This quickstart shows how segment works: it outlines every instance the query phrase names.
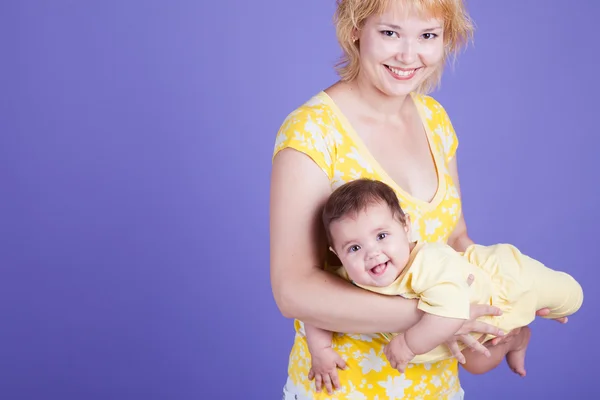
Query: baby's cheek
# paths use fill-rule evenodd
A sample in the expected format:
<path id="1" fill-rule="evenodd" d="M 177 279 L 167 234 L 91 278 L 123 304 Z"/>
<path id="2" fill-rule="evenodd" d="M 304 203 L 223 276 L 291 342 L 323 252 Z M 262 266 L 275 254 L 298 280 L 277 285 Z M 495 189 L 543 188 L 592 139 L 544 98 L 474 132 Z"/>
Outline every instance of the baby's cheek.
<path id="1" fill-rule="evenodd" d="M 346 268 L 348 273 L 352 279 L 356 280 L 360 278 L 361 276 L 361 269 L 354 263 L 352 264 L 351 264 Z"/>
<path id="2" fill-rule="evenodd" d="M 365 270 L 364 264 L 358 263 L 350 266 L 346 268 L 347 274 L 351 280 L 358 284 L 370 284 L 371 280 L 370 276 Z"/>
<path id="3" fill-rule="evenodd" d="M 394 265 L 400 270 L 402 270 L 408 262 L 408 261 L 410 254 L 407 252 L 403 252 L 403 253 L 394 258 L 393 261 Z"/>

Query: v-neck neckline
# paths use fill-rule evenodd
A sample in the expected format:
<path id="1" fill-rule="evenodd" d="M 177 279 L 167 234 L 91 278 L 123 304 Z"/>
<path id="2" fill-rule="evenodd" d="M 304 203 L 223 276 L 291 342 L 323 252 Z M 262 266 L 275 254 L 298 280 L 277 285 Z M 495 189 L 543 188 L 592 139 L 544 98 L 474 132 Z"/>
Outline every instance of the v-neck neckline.
<path id="1" fill-rule="evenodd" d="M 359 152 L 365 157 L 376 173 L 380 175 L 384 181 L 394 188 L 407 199 L 429 209 L 434 208 L 438 205 L 443 198 L 444 194 L 442 189 L 445 184 L 445 177 L 440 168 L 441 162 L 438 151 L 436 151 L 433 136 L 426 118 L 421 101 L 417 99 L 414 93 L 410 93 L 411 99 L 415 105 L 422 125 L 426 135 L 429 149 L 433 162 L 437 179 L 437 185 L 435 193 L 431 200 L 427 201 L 417 197 L 408 192 L 395 182 L 387 172 L 374 157 L 364 142 L 355 130 L 345 115 L 330 96 L 325 91 L 321 91 L 319 95 L 333 110 L 348 135 L 353 141 L 359 149 Z"/>

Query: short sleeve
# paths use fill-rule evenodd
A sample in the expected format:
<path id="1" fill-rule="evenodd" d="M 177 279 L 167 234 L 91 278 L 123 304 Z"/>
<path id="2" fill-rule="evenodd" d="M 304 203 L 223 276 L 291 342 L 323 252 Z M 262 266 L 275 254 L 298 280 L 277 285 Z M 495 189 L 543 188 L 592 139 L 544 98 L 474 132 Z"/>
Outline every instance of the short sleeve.
<path id="1" fill-rule="evenodd" d="M 452 123 L 444 107 L 435 99 L 429 96 L 423 96 L 421 100 L 426 118 L 431 130 L 438 138 L 442 148 L 446 162 L 450 162 L 455 155 L 459 144 L 457 136 Z"/>
<path id="2" fill-rule="evenodd" d="M 455 131 L 451 121 L 444 110 L 445 117 L 445 121 L 444 135 L 446 143 L 444 143 L 444 151 L 447 164 L 452 160 L 456 153 L 458 146 L 458 139 Z"/>
<path id="3" fill-rule="evenodd" d="M 304 105 L 299 108 L 287 116 L 280 128 L 276 137 L 273 158 L 282 150 L 286 148 L 292 148 L 308 156 L 326 173 L 330 180 L 334 177 L 333 159 L 332 154 L 334 154 L 334 142 L 328 139 L 328 124 L 323 121 L 323 112 L 318 107 L 318 105 L 310 106 Z"/>
<path id="4" fill-rule="evenodd" d="M 427 313 L 448 318 L 469 319 L 470 315 L 470 307 L 469 288 L 467 282 L 467 277 L 462 277 L 462 271 L 466 270 L 457 264 L 468 262 L 457 253 L 436 250 L 432 251 L 424 251 L 425 255 L 420 259 L 416 271 L 411 268 L 412 280 L 412 288 L 419 298 L 418 308 Z"/>

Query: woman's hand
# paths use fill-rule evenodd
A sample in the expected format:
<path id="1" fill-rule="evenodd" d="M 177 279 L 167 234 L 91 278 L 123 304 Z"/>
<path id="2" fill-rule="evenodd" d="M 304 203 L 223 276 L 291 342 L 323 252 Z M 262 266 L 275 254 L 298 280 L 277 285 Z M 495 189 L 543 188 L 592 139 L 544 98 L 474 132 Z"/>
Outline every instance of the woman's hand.
<path id="1" fill-rule="evenodd" d="M 472 304 L 470 308 L 470 318 L 464 322 L 462 326 L 446 344 L 453 355 L 463 365 L 466 361 L 459 347 L 458 340 L 470 348 L 489 357 L 490 354 L 488 349 L 478 341 L 471 336 L 470 333 L 475 333 L 489 334 L 500 337 L 504 337 L 504 333 L 498 328 L 494 326 L 477 320 L 479 318 L 483 316 L 499 316 L 503 312 L 498 308 L 493 306 L 481 304 Z M 470 274 L 467 281 L 470 286 L 475 278 Z"/>
<path id="2" fill-rule="evenodd" d="M 481 316 L 498 316 L 502 314 L 500 309 L 493 306 L 478 304 L 472 304 L 470 310 L 470 319 L 465 321 L 461 328 L 455 334 L 446 344 L 453 355 L 463 365 L 466 361 L 459 347 L 458 340 L 475 351 L 483 354 L 489 357 L 490 353 L 486 347 L 470 335 L 472 333 L 490 334 L 499 337 L 503 337 L 504 333 L 498 328 L 494 326 L 477 320 Z"/>
<path id="3" fill-rule="evenodd" d="M 550 309 L 548 308 L 545 308 L 541 309 L 536 312 L 536 316 L 544 317 L 550 314 Z M 562 318 L 553 319 L 556 321 L 562 324 L 564 324 L 568 322 L 568 317 L 560 317 Z"/>

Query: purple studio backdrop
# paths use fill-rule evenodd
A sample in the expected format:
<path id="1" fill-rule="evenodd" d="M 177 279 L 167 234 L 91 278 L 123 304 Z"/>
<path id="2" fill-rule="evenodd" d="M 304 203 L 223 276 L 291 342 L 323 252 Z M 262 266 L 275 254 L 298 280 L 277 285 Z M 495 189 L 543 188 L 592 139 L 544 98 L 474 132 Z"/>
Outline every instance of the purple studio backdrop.
<path id="1" fill-rule="evenodd" d="M 2 42 L 0 121 L 0 180 L 3 191 L 0 202 L 0 398 L 13 400 L 220 399 L 280 399 L 293 333 L 292 322 L 281 317 L 274 303 L 269 283 L 268 197 L 272 150 L 277 129 L 290 111 L 337 79 L 332 67 L 340 54 L 332 24 L 334 0 L 178 1 L 139 0 L 37 1 L 4 1 L 0 6 Z M 442 88 L 433 94 L 447 109 L 460 139 L 458 155 L 466 218 L 473 238 L 480 243 L 510 242 L 555 268 L 568 271 L 582 283 L 586 296 L 583 308 L 566 326 L 545 319 L 534 322 L 525 380 L 511 374 L 505 364 L 482 377 L 460 372 L 468 399 L 591 398 L 597 391 L 593 366 L 600 356 L 596 336 L 598 229 L 600 225 L 598 177 L 598 68 L 597 1 L 471 0 L 468 5 L 477 26 L 475 42 L 445 74 Z"/>

